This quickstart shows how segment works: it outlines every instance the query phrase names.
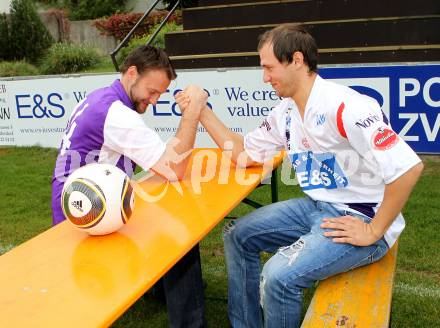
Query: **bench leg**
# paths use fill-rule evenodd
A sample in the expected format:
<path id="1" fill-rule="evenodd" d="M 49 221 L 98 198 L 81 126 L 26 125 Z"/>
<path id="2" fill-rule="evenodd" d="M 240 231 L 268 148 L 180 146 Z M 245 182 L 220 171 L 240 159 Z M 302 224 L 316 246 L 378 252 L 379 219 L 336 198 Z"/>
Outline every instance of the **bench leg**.
<path id="1" fill-rule="evenodd" d="M 279 199 L 278 194 L 278 168 L 272 171 L 271 182 L 271 193 L 272 203 L 274 203 L 278 202 Z"/>

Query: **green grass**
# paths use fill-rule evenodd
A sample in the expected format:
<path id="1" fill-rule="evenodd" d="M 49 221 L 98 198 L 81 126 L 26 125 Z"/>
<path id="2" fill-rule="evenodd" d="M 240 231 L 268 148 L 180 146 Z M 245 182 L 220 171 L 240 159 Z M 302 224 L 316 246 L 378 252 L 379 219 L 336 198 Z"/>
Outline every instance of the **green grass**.
<path id="1" fill-rule="evenodd" d="M 98 63 L 92 67 L 86 68 L 79 71 L 79 73 L 116 73 L 114 66 L 109 55 L 105 55 L 100 57 L 100 59 Z M 120 62 L 119 65 L 121 64 Z"/>
<path id="2" fill-rule="evenodd" d="M 12 247 L 25 241 L 45 230 L 51 226 L 51 194 L 50 190 L 51 182 L 51 177 L 56 156 L 56 151 L 52 149 L 46 149 L 35 147 L 11 148 L 0 148 L 0 179 L 1 183 L 0 194 L 0 254 L 2 249 Z"/>
<path id="3" fill-rule="evenodd" d="M 407 223 L 405 231 L 400 238 L 397 271 L 393 296 L 391 327 L 440 327 L 440 252 L 440 157 L 424 157 L 425 171 L 403 212 Z M 0 254 L 27 240 L 50 227 L 50 191 L 51 177 L 56 156 L 56 150 L 36 147 L 0 148 Z M 210 327 L 229 327 L 226 311 L 226 304 L 227 287 L 221 235 L 222 226 L 220 223 L 201 243 L 202 262 L 204 278 L 208 284 L 205 291 L 208 323 Z M 114 323 L 113 327 L 167 327 L 166 307 L 152 297 L 150 292 L 140 299 L 120 318 Z M 286 186 L 280 183 L 280 200 L 302 196 L 297 186 Z M 252 195 L 253 199 L 266 203 L 270 200 L 270 186 L 265 186 L 256 190 Z M 231 216 L 241 216 L 253 209 L 242 204 L 232 211 Z M 309 289 L 306 293 L 305 310 L 314 290 Z"/>

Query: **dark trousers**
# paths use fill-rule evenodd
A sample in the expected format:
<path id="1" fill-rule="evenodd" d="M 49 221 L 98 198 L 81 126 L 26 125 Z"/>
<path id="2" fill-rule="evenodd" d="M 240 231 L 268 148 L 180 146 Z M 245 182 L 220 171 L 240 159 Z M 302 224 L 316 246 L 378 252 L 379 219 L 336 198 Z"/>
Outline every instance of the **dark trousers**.
<path id="1" fill-rule="evenodd" d="M 205 310 L 203 284 L 199 248 L 198 243 L 178 262 L 174 265 L 162 279 L 162 286 L 160 286 L 160 281 L 156 284 L 156 288 L 163 288 L 165 295 L 168 313 L 169 325 L 172 328 L 184 328 L 189 327 L 193 328 L 206 327 L 204 311 Z"/>

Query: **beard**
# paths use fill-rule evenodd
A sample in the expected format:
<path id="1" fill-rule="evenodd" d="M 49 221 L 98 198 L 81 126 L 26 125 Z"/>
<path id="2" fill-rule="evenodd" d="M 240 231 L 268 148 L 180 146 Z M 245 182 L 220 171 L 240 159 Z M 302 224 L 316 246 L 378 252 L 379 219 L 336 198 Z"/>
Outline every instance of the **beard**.
<path id="1" fill-rule="evenodd" d="M 135 96 L 133 91 L 137 85 L 137 81 L 135 81 L 135 82 L 131 88 L 129 93 L 129 97 L 136 110 L 139 114 L 144 114 L 149 104 L 147 100 L 143 100 L 138 98 Z"/>
<path id="2" fill-rule="evenodd" d="M 145 113 L 146 109 L 147 109 L 149 104 L 144 101 L 143 101 L 136 100 L 132 101 L 135 108 L 138 113 L 141 114 Z"/>

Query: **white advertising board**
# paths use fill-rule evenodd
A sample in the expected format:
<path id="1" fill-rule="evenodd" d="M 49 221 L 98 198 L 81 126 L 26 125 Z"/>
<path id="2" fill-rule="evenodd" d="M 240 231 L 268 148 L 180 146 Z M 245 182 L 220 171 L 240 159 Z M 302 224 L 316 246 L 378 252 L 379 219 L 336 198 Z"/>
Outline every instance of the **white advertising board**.
<path id="1" fill-rule="evenodd" d="M 376 99 L 389 119 L 393 127 L 400 135 L 416 152 L 436 154 L 440 153 L 440 67 L 438 63 L 432 64 L 414 63 L 405 65 L 382 65 L 362 66 L 348 65 L 333 67 L 322 67 L 319 72 L 323 77 L 345 85 Z M 58 147 L 69 116 L 75 105 L 93 90 L 110 85 L 120 74 L 102 74 L 100 75 L 74 75 L 25 79 L 0 79 L 0 145 L 40 145 L 46 147 Z M 178 77 L 161 97 L 156 106 L 151 106 L 143 116 L 147 125 L 158 133 L 164 141 L 175 135 L 181 115 L 180 111 L 174 100 L 174 94 L 191 84 L 201 85 L 209 93 L 208 104 L 216 114 L 231 130 L 244 134 L 259 126 L 279 100 L 271 86 L 263 83 L 261 68 L 239 68 L 241 69 L 203 70 L 186 70 L 178 71 Z M 196 141 L 196 147 L 212 147 L 216 145 L 200 125 Z"/>
<path id="2" fill-rule="evenodd" d="M 77 103 L 93 90 L 110 85 L 115 79 L 119 78 L 119 74 L 105 74 L 101 75 L 73 76 L 0 81 L 0 145 L 39 145 L 45 147 L 59 147 L 64 130 L 71 112 Z M 156 106 L 151 106 L 143 116 L 147 125 L 154 130 L 165 140 L 173 136 L 177 129 L 181 115 L 180 111 L 174 100 L 174 95 L 191 83 L 202 86 L 209 94 L 208 105 L 226 125 L 236 132 L 245 133 L 261 123 L 279 99 L 269 85 L 265 85 L 262 81 L 261 71 L 256 69 L 246 70 L 210 71 L 184 71 L 178 72 L 178 78 L 172 82 L 166 93 L 162 95 Z M 211 147 L 215 145 L 200 125 L 196 143 L 196 147 Z"/>

